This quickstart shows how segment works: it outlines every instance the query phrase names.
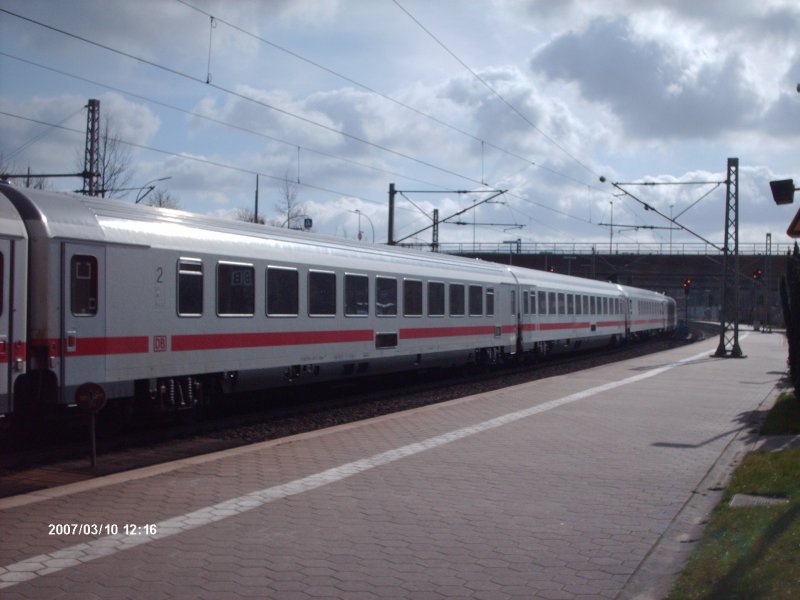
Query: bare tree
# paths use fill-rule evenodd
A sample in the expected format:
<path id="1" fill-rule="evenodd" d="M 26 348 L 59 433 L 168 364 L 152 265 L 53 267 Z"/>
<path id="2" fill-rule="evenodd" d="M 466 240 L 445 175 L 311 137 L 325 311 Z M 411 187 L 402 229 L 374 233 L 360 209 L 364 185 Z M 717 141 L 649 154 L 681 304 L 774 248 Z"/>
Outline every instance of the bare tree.
<path id="1" fill-rule="evenodd" d="M 241 221 L 254 223 L 265 224 L 265 219 L 260 214 L 257 221 L 255 217 L 255 212 L 253 209 L 240 207 L 236 211 L 236 218 Z"/>
<path id="2" fill-rule="evenodd" d="M 0 153 L 0 176 L 11 174 L 13 168 L 12 164 L 8 161 L 2 153 Z"/>
<path id="3" fill-rule="evenodd" d="M 46 190 L 53 189 L 50 180 L 46 177 L 39 177 L 33 176 L 24 179 L 25 187 L 31 188 L 39 190 Z"/>
<path id="4" fill-rule="evenodd" d="M 35 189 L 42 190 L 52 189 L 51 183 L 47 177 L 40 177 L 32 175 L 25 177 L 18 176 L 13 178 L 8 178 L 9 181 L 14 181 L 18 186 Z M 0 153 L 0 180 L 6 180 L 5 175 L 14 175 L 17 169 L 13 163 L 6 160 L 4 156 Z M 30 167 L 28 167 L 28 173 L 30 173 Z"/>
<path id="5" fill-rule="evenodd" d="M 180 201 L 172 196 L 169 192 L 156 188 L 151 196 L 146 200 L 146 205 L 163 208 L 178 209 L 181 207 Z"/>
<path id="6" fill-rule="evenodd" d="M 279 214 L 278 226 L 290 228 L 293 222 L 299 218 L 305 216 L 306 212 L 305 206 L 297 200 L 299 191 L 298 184 L 291 180 L 287 171 L 280 190 L 281 194 L 280 200 L 276 203 L 275 207 Z"/>

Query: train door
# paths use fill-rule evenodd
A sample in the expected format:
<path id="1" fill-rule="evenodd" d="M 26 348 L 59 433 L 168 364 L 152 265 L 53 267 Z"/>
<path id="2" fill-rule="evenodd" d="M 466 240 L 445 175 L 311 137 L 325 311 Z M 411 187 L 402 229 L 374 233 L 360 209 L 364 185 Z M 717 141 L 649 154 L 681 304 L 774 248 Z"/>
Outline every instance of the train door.
<path id="1" fill-rule="evenodd" d="M 62 248 L 62 328 L 61 395 L 60 402 L 70 404 L 74 403 L 74 391 L 78 385 L 88 382 L 102 383 L 105 372 L 106 337 L 105 292 L 105 250 L 103 246 L 63 243 Z"/>
<path id="2" fill-rule="evenodd" d="M 631 326 L 633 315 L 633 299 L 629 298 L 623 298 L 626 306 L 625 315 L 625 336 L 628 340 L 631 336 Z"/>
<path id="3" fill-rule="evenodd" d="M 15 334 L 13 319 L 14 314 L 12 277 L 13 273 L 13 257 L 12 250 L 14 241 L 4 238 L 0 238 L 0 414 L 10 413 L 12 406 L 11 391 L 13 387 L 11 378 L 13 373 L 12 356 L 12 338 Z"/>
<path id="4" fill-rule="evenodd" d="M 535 333 L 537 326 L 537 317 L 538 313 L 537 300 L 537 291 L 535 287 L 528 287 L 524 293 L 527 297 L 522 310 L 522 315 L 521 334 L 523 341 L 522 346 L 525 351 L 529 351 L 533 350 Z"/>
<path id="5" fill-rule="evenodd" d="M 0 236 L 0 415 L 14 411 L 14 401 L 13 392 L 16 379 L 25 372 L 27 347 L 26 339 L 27 313 L 26 295 L 27 291 L 27 237 L 8 238 Z"/>
<path id="6" fill-rule="evenodd" d="M 496 312 L 496 322 L 495 329 L 496 335 L 500 333 L 504 341 L 504 346 L 503 351 L 508 354 L 520 353 L 521 349 L 522 338 L 521 333 L 521 316 L 522 310 L 521 306 L 523 301 L 522 290 L 519 285 L 516 275 L 512 272 L 509 272 L 515 281 L 515 284 L 502 283 L 500 286 L 500 298 L 508 298 L 508 304 L 506 309 L 503 305 L 503 301 L 500 302 L 500 307 Z M 509 336 L 503 335 L 503 332 L 508 332 Z M 509 327 L 507 319 L 511 321 Z"/>

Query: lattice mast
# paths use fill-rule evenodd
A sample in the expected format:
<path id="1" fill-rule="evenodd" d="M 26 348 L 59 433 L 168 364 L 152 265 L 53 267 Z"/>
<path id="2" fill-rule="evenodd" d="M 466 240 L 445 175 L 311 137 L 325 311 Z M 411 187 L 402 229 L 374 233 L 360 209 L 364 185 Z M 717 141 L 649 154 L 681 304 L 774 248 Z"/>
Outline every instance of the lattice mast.
<path id="1" fill-rule="evenodd" d="M 738 282 L 739 266 L 738 243 L 738 206 L 739 202 L 738 187 L 738 181 L 739 163 L 738 158 L 729 158 L 727 165 L 726 193 L 725 228 L 725 240 L 723 252 L 722 301 L 720 315 L 720 340 L 719 345 L 714 356 L 719 357 L 740 358 L 744 357 L 738 341 L 739 333 L 739 287 Z"/>
<path id="2" fill-rule="evenodd" d="M 87 107 L 87 122 L 83 177 L 83 194 L 91 196 L 98 196 L 102 194 L 100 172 L 100 102 L 96 99 L 89 99 Z"/>

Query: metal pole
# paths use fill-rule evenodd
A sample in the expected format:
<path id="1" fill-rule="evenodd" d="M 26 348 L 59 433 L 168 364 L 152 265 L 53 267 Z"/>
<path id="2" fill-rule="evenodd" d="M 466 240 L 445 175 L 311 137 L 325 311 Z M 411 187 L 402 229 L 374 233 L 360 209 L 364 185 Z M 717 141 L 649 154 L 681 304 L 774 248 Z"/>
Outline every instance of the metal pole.
<path id="1" fill-rule="evenodd" d="M 739 326 L 739 286 L 738 225 L 738 173 L 739 169 L 738 158 L 729 158 L 727 163 L 725 229 L 725 238 L 723 254 L 722 301 L 720 320 L 720 341 L 714 356 L 718 357 L 743 358 L 744 356 L 738 342 Z"/>
<path id="2" fill-rule="evenodd" d="M 100 185 L 100 127 L 99 123 L 100 113 L 100 101 L 96 99 L 89 99 L 87 107 L 87 123 L 85 149 L 84 164 L 84 185 L 82 190 L 85 195 L 94 196 L 99 195 Z"/>
<path id="3" fill-rule="evenodd" d="M 771 300 L 770 281 L 771 259 L 772 238 L 771 233 L 766 233 L 766 250 L 764 274 L 765 286 L 765 298 L 764 302 L 766 311 L 764 327 L 764 331 L 771 332 L 771 308 L 772 304 Z"/>
<path id="4" fill-rule="evenodd" d="M 94 410 L 90 410 L 90 432 L 91 454 L 91 467 L 94 468 L 96 467 L 96 416 L 97 412 Z"/>
<path id="5" fill-rule="evenodd" d="M 259 176 L 257 173 L 256 176 L 255 199 L 254 206 L 254 224 L 259 222 L 258 212 L 259 208 Z"/>
<path id="6" fill-rule="evenodd" d="M 388 226 L 388 238 L 387 245 L 395 245 L 394 236 L 394 222 L 395 200 L 396 191 L 394 183 L 389 183 L 389 203 Z"/>
<path id="7" fill-rule="evenodd" d="M 609 254 L 613 254 L 613 201 L 610 201 L 611 208 L 610 211 L 610 225 L 609 229 L 610 233 Z"/>

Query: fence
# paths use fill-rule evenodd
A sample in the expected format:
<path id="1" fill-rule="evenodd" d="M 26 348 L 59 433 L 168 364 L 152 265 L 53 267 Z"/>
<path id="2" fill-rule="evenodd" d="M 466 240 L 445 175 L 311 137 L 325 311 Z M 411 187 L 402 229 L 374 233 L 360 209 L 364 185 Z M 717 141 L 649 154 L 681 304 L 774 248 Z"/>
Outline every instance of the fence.
<path id="1" fill-rule="evenodd" d="M 581 255 L 601 254 L 638 255 L 723 255 L 721 250 L 709 244 L 701 243 L 613 243 L 615 244 L 588 242 L 562 243 L 556 242 L 515 242 L 445 243 L 439 245 L 439 252 L 456 254 L 536 254 Z M 756 243 L 739 244 L 739 255 L 765 255 L 767 246 L 762 242 Z M 771 247 L 771 255 L 785 255 L 793 249 L 793 243 L 774 243 Z M 425 248 L 430 246 L 425 244 L 415 244 L 410 246 Z"/>

